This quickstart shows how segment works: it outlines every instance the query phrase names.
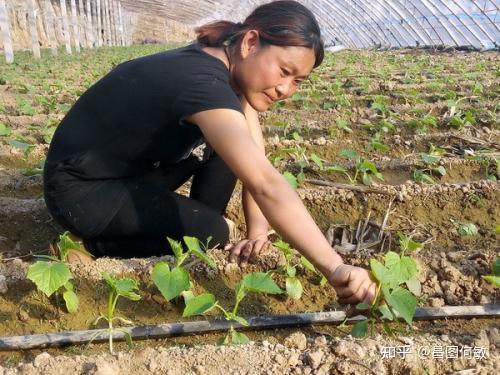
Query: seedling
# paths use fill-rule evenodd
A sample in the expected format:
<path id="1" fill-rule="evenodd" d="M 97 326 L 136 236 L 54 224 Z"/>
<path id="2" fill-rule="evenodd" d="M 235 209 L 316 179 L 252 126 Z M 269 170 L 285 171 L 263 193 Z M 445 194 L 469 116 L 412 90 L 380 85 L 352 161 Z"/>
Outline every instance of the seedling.
<path id="1" fill-rule="evenodd" d="M 473 223 L 461 223 L 456 221 L 452 219 L 449 220 L 455 225 L 455 226 L 459 235 L 462 236 L 474 236 L 478 234 L 478 230 L 477 226 Z"/>
<path id="2" fill-rule="evenodd" d="M 283 252 L 285 259 L 285 265 L 272 272 L 282 273 L 286 278 L 286 291 L 289 297 L 296 300 L 301 298 L 303 291 L 303 287 L 300 281 L 296 276 L 297 268 L 304 267 L 317 275 L 321 276 L 320 285 L 324 285 L 327 281 L 326 277 L 325 277 L 315 269 L 314 265 L 308 261 L 305 257 L 301 256 L 300 262 L 294 262 L 295 259 L 294 252 L 289 244 L 280 239 L 272 244 Z"/>
<path id="3" fill-rule="evenodd" d="M 375 299 L 372 305 L 364 303 L 360 303 L 356 305 L 357 310 L 366 311 L 367 319 L 360 321 L 353 326 L 351 334 L 355 337 L 365 337 L 370 323 L 371 333 L 373 333 L 374 323 L 378 320 L 382 320 L 384 328 L 388 334 L 393 335 L 392 331 L 388 324 L 388 321 L 393 321 L 401 317 L 411 326 L 417 303 L 417 298 L 421 293 L 421 285 L 418 279 L 418 269 L 416 261 L 404 253 L 408 252 L 415 251 L 421 248 L 422 244 L 414 241 L 403 234 L 399 233 L 401 251 L 401 255 L 391 251 L 387 252 L 384 257 L 384 264 L 375 258 L 370 260 L 371 273 L 377 281 L 377 291 Z"/>
<path id="4" fill-rule="evenodd" d="M 181 242 L 166 237 L 173 251 L 176 261 L 175 267 L 172 270 L 166 262 L 160 262 L 155 265 L 152 272 L 152 278 L 153 282 L 167 301 L 179 296 L 190 288 L 191 283 L 188 271 L 182 266 L 191 254 L 192 254 L 208 265 L 212 268 L 216 267 L 215 261 L 209 256 L 206 253 L 211 237 L 209 237 L 206 244 L 202 244 L 196 237 L 184 236 L 183 239 L 188 251 L 184 251 Z"/>
<path id="5" fill-rule="evenodd" d="M 497 257 L 494 263 L 492 264 L 491 273 L 490 275 L 482 276 L 483 279 L 489 283 L 495 286 L 499 287 L 500 285 L 500 258 Z"/>
<path id="6" fill-rule="evenodd" d="M 431 143 L 428 153 L 421 153 L 421 159 L 425 164 L 427 168 L 419 169 L 415 169 L 413 172 L 413 176 L 414 180 L 420 182 L 433 183 L 435 182 L 431 175 L 436 174 L 442 176 L 446 175 L 447 172 L 444 166 L 438 165 L 439 161 L 441 160 L 441 156 L 444 152 L 444 149 L 435 146 Z"/>
<path id="7" fill-rule="evenodd" d="M 115 310 L 119 297 L 123 297 L 133 301 L 137 301 L 141 299 L 140 295 L 135 292 L 138 291 L 138 286 L 137 281 L 127 278 L 118 279 L 103 271 L 102 276 L 108 285 L 109 291 L 108 301 L 106 314 L 101 314 L 92 324 L 97 325 L 100 320 L 104 320 L 108 322 L 108 328 L 104 330 L 109 334 L 109 349 L 111 354 L 113 354 L 113 335 L 114 331 L 122 331 L 129 347 L 132 347 L 132 338 L 129 332 L 122 328 L 115 328 L 112 323 L 117 320 L 130 325 L 134 322 L 122 317 L 114 316 Z M 92 342 L 94 338 L 102 332 L 98 331 L 91 339 L 89 343 Z"/>
<path id="8" fill-rule="evenodd" d="M 36 256 L 44 259 L 32 264 L 28 269 L 27 278 L 34 282 L 39 290 L 49 297 L 56 292 L 56 299 L 58 295 L 62 295 L 69 313 L 75 313 L 79 305 L 79 300 L 74 290 L 73 284 L 70 281 L 73 277 L 69 268 L 66 263 L 68 254 L 70 250 L 78 251 L 86 253 L 80 244 L 69 238 L 69 232 L 64 232 L 59 238 L 57 245 L 59 249 L 59 257 L 42 255 Z"/>
<path id="9" fill-rule="evenodd" d="M 242 281 L 235 286 L 235 303 L 232 311 L 227 310 L 219 304 L 214 295 L 207 293 L 202 294 L 198 296 L 194 296 L 191 294 L 185 294 L 186 306 L 183 313 L 183 317 L 198 315 L 204 314 L 215 308 L 219 309 L 224 315 L 225 319 L 233 323 L 236 322 L 244 326 L 249 326 L 248 321 L 242 317 L 238 315 L 238 309 L 242 300 L 250 293 L 281 294 L 283 291 L 277 286 L 268 273 L 256 272 L 245 275 Z M 218 342 L 221 344 L 226 345 L 230 343 L 235 344 L 243 344 L 249 341 L 248 337 L 242 333 L 236 331 L 232 323 L 228 334 Z"/>
<path id="10" fill-rule="evenodd" d="M 376 167 L 374 163 L 358 155 L 354 150 L 350 149 L 344 149 L 340 152 L 340 156 L 348 158 L 354 161 L 355 165 L 355 173 L 353 177 L 349 174 L 345 168 L 338 166 L 333 166 L 326 168 L 330 171 L 335 172 L 340 172 L 345 174 L 348 178 L 351 184 L 355 185 L 360 175 L 361 177 L 361 181 L 366 185 L 370 185 L 373 179 L 376 178 L 383 181 L 383 177 Z"/>

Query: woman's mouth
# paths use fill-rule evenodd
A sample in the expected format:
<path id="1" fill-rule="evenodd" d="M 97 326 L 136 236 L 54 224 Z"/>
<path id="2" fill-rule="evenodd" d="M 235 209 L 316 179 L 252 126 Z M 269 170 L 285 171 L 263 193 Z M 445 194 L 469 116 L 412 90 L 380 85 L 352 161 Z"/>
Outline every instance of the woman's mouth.
<path id="1" fill-rule="evenodd" d="M 262 93 L 266 96 L 267 100 L 271 103 L 274 103 L 274 101 L 270 96 L 265 93 Z"/>

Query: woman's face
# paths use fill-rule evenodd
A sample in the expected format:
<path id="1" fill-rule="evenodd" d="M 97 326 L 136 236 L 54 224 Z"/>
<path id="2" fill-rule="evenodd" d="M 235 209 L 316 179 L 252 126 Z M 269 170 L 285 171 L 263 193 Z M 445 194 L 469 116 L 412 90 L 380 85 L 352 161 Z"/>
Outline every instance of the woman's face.
<path id="1" fill-rule="evenodd" d="M 249 104 L 257 111 L 262 112 L 267 110 L 275 101 L 285 99 L 293 95 L 301 81 L 307 78 L 313 68 L 315 61 L 314 51 L 310 48 L 293 46 L 282 47 L 273 45 L 261 46 L 259 42 L 258 31 L 250 30 L 245 35 L 242 41 L 237 61 L 234 65 L 232 77 L 238 91 L 245 96 Z"/>

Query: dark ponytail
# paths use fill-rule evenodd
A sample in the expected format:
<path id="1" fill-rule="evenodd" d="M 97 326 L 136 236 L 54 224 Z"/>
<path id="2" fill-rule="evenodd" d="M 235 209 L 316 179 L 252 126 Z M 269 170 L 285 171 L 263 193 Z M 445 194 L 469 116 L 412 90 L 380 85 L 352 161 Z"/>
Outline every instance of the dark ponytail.
<path id="1" fill-rule="evenodd" d="M 292 0 L 278 0 L 258 7 L 247 17 L 243 23 L 236 23 L 228 21 L 217 21 L 195 28 L 197 36 L 197 42 L 204 46 L 211 47 L 221 47 L 226 45 L 232 48 L 238 45 L 245 33 L 249 30 L 255 29 L 259 31 L 261 45 L 294 46 L 306 47 L 314 50 L 315 56 L 314 68 L 320 65 L 324 57 L 324 45 L 319 26 L 312 12 L 300 3 Z"/>

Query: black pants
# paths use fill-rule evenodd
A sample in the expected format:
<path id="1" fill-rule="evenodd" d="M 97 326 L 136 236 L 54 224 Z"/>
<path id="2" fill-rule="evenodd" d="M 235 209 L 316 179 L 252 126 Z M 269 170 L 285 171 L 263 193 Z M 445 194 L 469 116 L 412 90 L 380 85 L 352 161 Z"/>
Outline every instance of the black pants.
<path id="1" fill-rule="evenodd" d="M 183 236 L 195 236 L 205 244 L 208 237 L 213 237 L 208 246 L 223 245 L 229 241 L 229 229 L 222 215 L 226 208 L 235 186 L 236 178 L 224 161 L 212 150 L 208 159 L 202 162 L 192 155 L 174 166 L 166 169 L 159 169 L 140 177 L 129 186 L 129 191 L 124 203 L 106 227 L 99 235 L 89 238 L 83 233 L 76 233 L 82 236 L 85 247 L 96 256 L 105 256 L 125 258 L 173 254 L 166 237 L 181 241 Z M 189 198 L 173 192 L 192 176 L 193 178 Z"/>

